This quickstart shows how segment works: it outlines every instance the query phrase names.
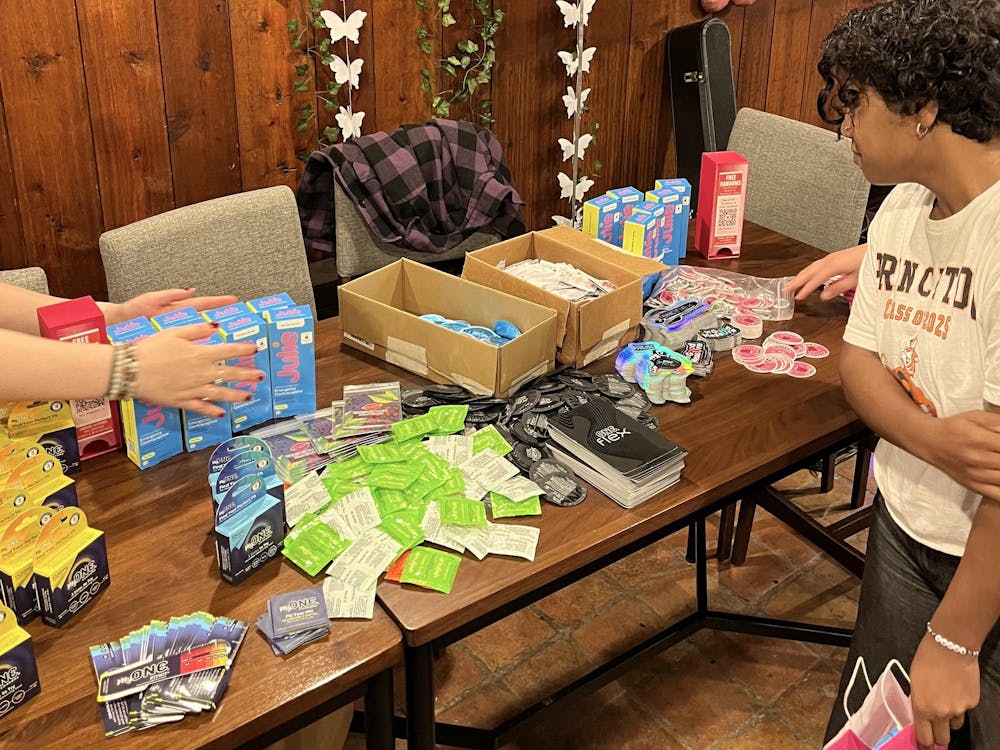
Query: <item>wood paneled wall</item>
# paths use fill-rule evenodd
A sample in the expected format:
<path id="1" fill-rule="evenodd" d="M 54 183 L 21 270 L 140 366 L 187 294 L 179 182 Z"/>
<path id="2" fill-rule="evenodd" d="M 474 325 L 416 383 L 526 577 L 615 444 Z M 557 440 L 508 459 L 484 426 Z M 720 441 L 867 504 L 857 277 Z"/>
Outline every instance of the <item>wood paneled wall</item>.
<path id="1" fill-rule="evenodd" d="M 293 92 L 295 55 L 289 47 L 286 23 L 303 12 L 298 0 L 53 0 L 33 5 L 29 15 L 16 0 L 0 0 L 0 268 L 42 265 L 56 294 L 105 294 L 97 243 L 100 232 L 179 206 L 244 190 L 280 184 L 296 187 L 301 166 L 295 154 L 310 149 L 330 117 L 320 106 L 320 119 L 305 133 L 294 132 L 297 113 L 311 95 Z M 592 89 L 587 120 L 598 123 L 597 139 L 587 156 L 604 164 L 592 193 L 629 184 L 642 188 L 673 172 L 672 129 L 663 65 L 668 30 L 703 18 L 695 0 L 599 0 L 593 13 L 587 43 L 598 48 L 587 83 Z M 491 90 L 496 120 L 494 127 L 527 205 L 528 227 L 545 227 L 554 213 L 565 213 L 555 175 L 563 166 L 556 139 L 572 135 L 561 101 L 568 79 L 555 51 L 572 47 L 574 36 L 550 0 L 493 0 L 508 14 L 497 37 L 497 63 Z M 815 68 L 820 42 L 839 16 L 866 0 L 761 0 L 747 8 L 730 7 L 721 16 L 730 27 L 739 104 L 816 123 L 815 98 L 819 83 Z M 429 119 L 429 95 L 421 90 L 419 69 L 427 63 L 414 38 L 420 22 L 413 0 L 348 0 L 347 7 L 367 10 L 359 52 L 366 62 L 354 107 L 366 110 L 365 133 Z M 452 47 L 471 18 L 470 0 L 452 0 L 457 24 L 435 40 L 435 52 Z"/>

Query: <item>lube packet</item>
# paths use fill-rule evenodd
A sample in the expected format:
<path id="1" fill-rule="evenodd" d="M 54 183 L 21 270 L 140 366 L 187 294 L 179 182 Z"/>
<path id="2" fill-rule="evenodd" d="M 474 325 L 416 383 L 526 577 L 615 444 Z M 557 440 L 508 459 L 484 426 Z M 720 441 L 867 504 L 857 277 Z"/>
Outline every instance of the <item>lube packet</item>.
<path id="1" fill-rule="evenodd" d="M 200 612 L 164 621 L 157 620 L 119 639 L 90 647 L 90 655 L 98 685 L 98 701 L 105 736 L 111 737 L 182 720 L 185 715 L 213 710 L 217 707 L 229 683 L 233 663 L 245 636 L 247 625 L 239 621 Z"/>
<path id="2" fill-rule="evenodd" d="M 0 603 L 0 720 L 16 709 L 39 694 L 41 690 L 34 651 L 30 635 L 18 625 L 13 611 Z"/>
<path id="3" fill-rule="evenodd" d="M 111 584 L 104 532 L 89 527 L 86 516 L 80 508 L 68 507 L 56 513 L 42 528 L 34 545 L 34 579 L 42 621 L 59 628 Z"/>

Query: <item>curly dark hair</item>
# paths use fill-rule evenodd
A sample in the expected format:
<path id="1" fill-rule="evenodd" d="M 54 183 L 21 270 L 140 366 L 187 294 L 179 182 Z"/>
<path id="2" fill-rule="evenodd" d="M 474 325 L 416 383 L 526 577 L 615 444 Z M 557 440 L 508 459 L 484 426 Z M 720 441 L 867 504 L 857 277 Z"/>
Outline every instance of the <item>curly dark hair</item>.
<path id="1" fill-rule="evenodd" d="M 911 116 L 932 101 L 939 105 L 938 120 L 948 124 L 955 133 L 979 142 L 988 142 L 1000 133 L 1000 0 L 892 0 L 849 12 L 826 38 L 818 69 L 826 84 L 817 98 L 820 115 L 827 123 L 840 126 L 846 113 L 855 108 L 864 89 L 874 90 L 894 113 Z"/>

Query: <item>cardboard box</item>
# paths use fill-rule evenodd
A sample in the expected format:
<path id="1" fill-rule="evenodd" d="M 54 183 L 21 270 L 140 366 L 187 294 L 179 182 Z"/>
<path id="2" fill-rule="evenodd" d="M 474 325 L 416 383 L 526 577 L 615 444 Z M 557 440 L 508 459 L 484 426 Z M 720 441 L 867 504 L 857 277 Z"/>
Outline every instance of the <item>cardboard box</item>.
<path id="1" fill-rule="evenodd" d="M 264 310 L 263 317 L 267 322 L 266 333 L 270 349 L 269 360 L 272 413 L 274 418 L 282 418 L 311 413 L 316 410 L 316 384 L 314 323 L 310 306 L 291 306 Z"/>
<path id="2" fill-rule="evenodd" d="M 661 229 L 660 223 L 663 213 L 661 206 L 660 217 L 638 210 L 634 211 L 625 224 L 623 245 L 622 249 L 634 255 L 645 257 L 657 257 L 661 254 L 658 252 Z"/>
<path id="3" fill-rule="evenodd" d="M 340 286 L 340 320 L 345 344 L 440 383 L 457 383 L 479 394 L 507 396 L 529 380 L 553 369 L 556 338 L 556 315 L 551 309 L 471 282 L 406 259 L 397 262 Z M 418 316 L 432 313 L 489 327 L 500 318 L 518 326 L 522 335 L 501 347 L 496 347 L 463 334 L 443 328 Z"/>
<path id="4" fill-rule="evenodd" d="M 682 205 L 682 197 L 677 190 L 670 188 L 665 188 L 646 192 L 647 201 L 660 204 L 664 208 L 665 212 L 661 235 L 661 247 L 664 265 L 673 266 L 678 265 L 681 251 L 686 250 L 686 237 L 679 234 L 682 213 L 685 209 Z"/>
<path id="5" fill-rule="evenodd" d="M 738 257 L 740 253 L 744 218 L 747 185 L 748 163 L 744 157 L 733 151 L 703 153 L 702 160 L 695 241 L 695 249 L 708 259 Z"/>
<path id="6" fill-rule="evenodd" d="M 231 584 L 238 584 L 269 561 L 276 558 L 283 543 L 285 532 L 284 502 L 267 493 L 263 476 L 245 475 L 233 486 L 216 509 L 215 533 L 217 556 L 221 579 Z"/>
<path id="7" fill-rule="evenodd" d="M 582 366 L 609 354 L 635 338 L 642 315 L 642 289 L 644 276 L 660 273 L 664 268 L 657 261 L 632 255 L 609 247 L 570 227 L 556 227 L 545 231 L 526 234 L 466 255 L 463 278 L 555 310 L 557 357 L 560 362 Z M 610 281 L 618 286 L 615 291 L 582 303 L 574 303 L 545 291 L 501 270 L 501 264 L 508 265 L 531 258 L 569 263 L 590 275 Z"/>
<path id="8" fill-rule="evenodd" d="M 92 344 L 107 344 L 104 315 L 91 297 L 87 296 L 38 308 L 37 313 L 40 335 L 46 338 L 66 342 Z M 76 428 L 79 456 L 85 460 L 122 448 L 122 442 L 117 405 L 102 396 L 94 399 L 69 401 Z"/>
<path id="9" fill-rule="evenodd" d="M 39 445 L 62 464 L 64 474 L 72 474 L 81 471 L 81 466 L 77 434 L 68 402 L 60 401 L 48 402 L 10 402 L 6 426 L 9 439 L 13 441 L 26 440 Z"/>
<path id="10" fill-rule="evenodd" d="M 585 201 L 583 208 L 583 229 L 585 233 L 594 238 L 613 243 L 615 235 L 615 227 L 620 224 L 621 216 L 621 204 L 619 200 L 608 195 L 604 195 Z"/>
<path id="11" fill-rule="evenodd" d="M 161 406 L 144 400 L 128 399 L 119 403 L 121 413 L 127 454 L 130 460 L 142 470 L 184 452 L 184 444 L 180 410 Z M 147 318 L 138 318 L 107 328 L 109 340 L 116 343 L 136 342 L 156 333 L 156 329 Z"/>

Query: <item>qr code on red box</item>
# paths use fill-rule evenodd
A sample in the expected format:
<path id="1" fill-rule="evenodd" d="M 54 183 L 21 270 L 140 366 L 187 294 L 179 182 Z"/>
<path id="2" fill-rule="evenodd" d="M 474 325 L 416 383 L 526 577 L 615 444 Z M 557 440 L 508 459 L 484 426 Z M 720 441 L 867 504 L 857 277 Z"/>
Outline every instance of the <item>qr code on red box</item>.
<path id="1" fill-rule="evenodd" d="M 719 210 L 717 224 L 719 228 L 736 228 L 738 212 L 736 208 L 724 208 Z"/>

